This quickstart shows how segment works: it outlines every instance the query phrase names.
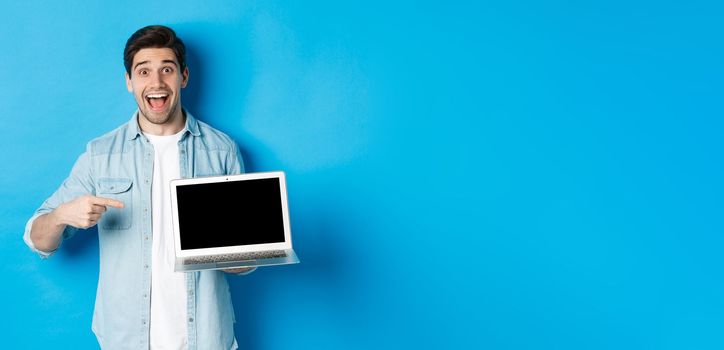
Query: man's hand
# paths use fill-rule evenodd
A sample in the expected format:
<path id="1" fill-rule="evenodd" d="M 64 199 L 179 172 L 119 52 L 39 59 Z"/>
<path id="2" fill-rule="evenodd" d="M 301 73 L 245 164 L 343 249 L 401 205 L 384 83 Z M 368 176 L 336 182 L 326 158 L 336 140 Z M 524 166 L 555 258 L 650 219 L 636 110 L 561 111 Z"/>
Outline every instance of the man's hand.
<path id="1" fill-rule="evenodd" d="M 107 210 L 107 206 L 111 206 L 117 208 L 123 208 L 125 204 L 116 200 L 88 195 L 84 195 L 62 204 L 49 213 L 38 216 L 34 221 L 31 228 L 30 238 L 36 249 L 47 252 L 54 251 L 60 245 L 61 237 L 63 231 L 67 225 L 84 229 L 94 226 L 100 219 L 102 214 Z"/>
<path id="2" fill-rule="evenodd" d="M 255 267 L 247 267 L 243 268 L 227 269 L 221 270 L 227 273 L 236 274 L 245 273 L 253 270 L 257 268 Z"/>
<path id="3" fill-rule="evenodd" d="M 124 203 L 117 200 L 89 195 L 84 195 L 73 200 L 59 205 L 53 213 L 59 222 L 65 225 L 69 225 L 77 228 L 86 229 L 96 225 L 103 213 L 107 211 L 107 207 L 124 208 Z"/>

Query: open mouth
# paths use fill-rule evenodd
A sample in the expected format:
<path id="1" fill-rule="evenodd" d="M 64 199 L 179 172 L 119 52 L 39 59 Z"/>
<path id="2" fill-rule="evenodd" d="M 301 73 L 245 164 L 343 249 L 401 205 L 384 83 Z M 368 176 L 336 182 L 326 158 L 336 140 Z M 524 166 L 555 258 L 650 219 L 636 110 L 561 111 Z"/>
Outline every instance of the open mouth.
<path id="1" fill-rule="evenodd" d="M 168 93 L 162 92 L 164 93 L 153 93 L 147 94 L 145 98 L 152 111 L 162 111 L 166 107 L 169 97 Z"/>

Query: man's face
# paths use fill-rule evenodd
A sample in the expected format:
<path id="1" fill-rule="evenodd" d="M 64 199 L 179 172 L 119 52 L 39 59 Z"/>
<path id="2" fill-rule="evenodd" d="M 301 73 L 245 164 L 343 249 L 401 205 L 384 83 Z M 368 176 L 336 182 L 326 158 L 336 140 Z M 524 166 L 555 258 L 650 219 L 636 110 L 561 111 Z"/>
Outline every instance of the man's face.
<path id="1" fill-rule="evenodd" d="M 188 69 L 180 70 L 179 64 L 173 51 L 168 48 L 146 48 L 138 51 L 133 58 L 131 76 L 126 74 L 127 91 L 132 92 L 138 105 L 141 116 L 151 123 L 159 125 L 170 124 L 174 118 L 181 118 L 180 101 L 180 90 L 186 87 L 188 80 Z"/>

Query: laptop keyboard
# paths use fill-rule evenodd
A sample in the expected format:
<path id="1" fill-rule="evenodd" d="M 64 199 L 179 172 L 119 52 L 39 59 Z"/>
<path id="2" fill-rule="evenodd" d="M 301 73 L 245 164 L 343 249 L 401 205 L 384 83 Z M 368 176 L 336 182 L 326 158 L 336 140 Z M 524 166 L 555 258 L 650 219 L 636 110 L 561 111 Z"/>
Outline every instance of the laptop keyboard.
<path id="1" fill-rule="evenodd" d="M 183 263 L 186 265 L 191 264 L 213 263 L 220 262 L 227 262 L 251 260 L 273 258 L 280 258 L 287 257 L 285 250 L 272 250 L 270 251 L 254 252 L 242 253 L 226 254 L 205 256 L 188 258 L 184 259 Z"/>

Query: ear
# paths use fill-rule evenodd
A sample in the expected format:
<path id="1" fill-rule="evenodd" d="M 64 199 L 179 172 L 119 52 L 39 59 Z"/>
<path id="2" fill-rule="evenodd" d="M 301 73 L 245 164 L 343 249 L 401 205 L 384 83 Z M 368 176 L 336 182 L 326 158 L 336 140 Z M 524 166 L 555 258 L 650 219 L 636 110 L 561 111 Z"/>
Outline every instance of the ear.
<path id="1" fill-rule="evenodd" d="M 187 86 L 189 78 L 189 71 L 188 67 L 185 67 L 183 72 L 182 73 L 182 77 L 181 88 L 185 88 Z"/>
<path id="2" fill-rule="evenodd" d="M 125 76 L 126 84 L 128 92 L 133 92 L 133 88 L 131 80 L 128 73 L 125 73 Z"/>

